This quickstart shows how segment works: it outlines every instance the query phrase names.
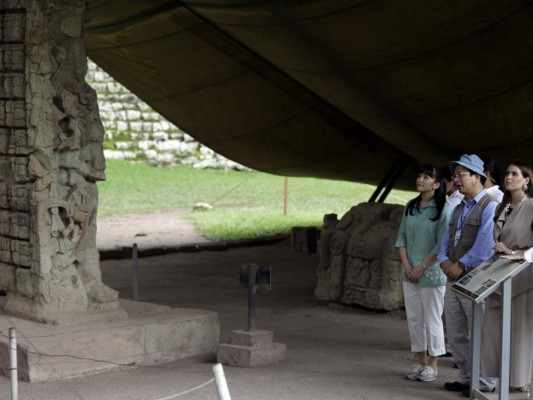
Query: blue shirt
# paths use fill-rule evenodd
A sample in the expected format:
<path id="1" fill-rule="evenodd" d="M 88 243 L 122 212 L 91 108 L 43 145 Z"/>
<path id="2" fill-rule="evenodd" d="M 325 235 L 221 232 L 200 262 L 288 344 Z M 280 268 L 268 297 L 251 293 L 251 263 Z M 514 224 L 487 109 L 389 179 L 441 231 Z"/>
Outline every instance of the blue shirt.
<path id="1" fill-rule="evenodd" d="M 498 204 L 495 200 L 487 205 L 483 211 L 480 226 L 473 246 L 459 261 L 463 262 L 465 266 L 465 270 L 470 270 L 476 267 L 481 263 L 489 258 L 493 255 L 494 241 L 493 234 L 495 210 Z M 463 210 L 457 221 L 456 227 L 456 231 L 461 229 L 464 222 L 471 213 L 475 206 L 479 201 L 487 192 L 484 188 L 480 193 L 473 198 L 469 204 L 464 197 L 462 201 L 464 205 Z M 450 237 L 449 232 L 449 224 L 442 239 L 440 251 L 438 255 L 438 261 L 441 263 L 449 259 L 447 254 Z"/>

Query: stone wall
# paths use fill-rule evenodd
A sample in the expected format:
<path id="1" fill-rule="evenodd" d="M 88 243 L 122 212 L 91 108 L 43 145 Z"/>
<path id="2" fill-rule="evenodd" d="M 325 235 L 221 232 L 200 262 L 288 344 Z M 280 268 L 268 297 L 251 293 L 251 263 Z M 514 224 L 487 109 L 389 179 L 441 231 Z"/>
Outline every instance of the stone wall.
<path id="1" fill-rule="evenodd" d="M 104 154 L 107 159 L 146 160 L 155 165 L 167 165 L 180 164 L 191 165 L 197 168 L 218 168 L 247 169 L 247 168 L 224 157 L 197 142 L 189 135 L 168 121 L 100 68 L 89 59 L 86 80 L 97 93 L 101 119 L 105 129 Z"/>
<path id="2" fill-rule="evenodd" d="M 403 206 L 377 203 L 362 203 L 353 207 L 338 221 L 335 214 L 325 215 L 324 226 L 320 236 L 319 246 L 319 264 L 317 268 L 317 284 L 314 295 L 321 301 L 360 305 L 368 308 L 380 310 L 392 310 L 401 307 L 403 303 L 399 278 L 401 263 L 398 251 L 393 247 L 402 218 Z"/>

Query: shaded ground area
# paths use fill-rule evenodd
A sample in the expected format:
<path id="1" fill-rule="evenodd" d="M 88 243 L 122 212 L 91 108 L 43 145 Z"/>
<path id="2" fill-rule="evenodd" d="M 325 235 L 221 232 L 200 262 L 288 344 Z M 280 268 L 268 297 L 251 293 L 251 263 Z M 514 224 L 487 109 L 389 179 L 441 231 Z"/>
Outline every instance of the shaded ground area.
<path id="1" fill-rule="evenodd" d="M 330 307 L 319 304 L 313 295 L 318 255 L 292 252 L 289 240 L 273 244 L 258 246 L 233 248 L 223 251 L 203 251 L 192 253 L 178 253 L 139 259 L 140 273 L 139 300 L 178 307 L 205 308 L 219 312 L 221 327 L 221 342 L 226 342 L 232 329 L 246 328 L 247 308 L 246 290 L 238 287 L 238 267 L 251 262 L 271 266 L 273 271 L 273 287 L 271 291 L 259 290 L 257 294 L 257 328 L 275 331 L 275 341 L 287 344 L 287 359 L 280 364 L 256 369 L 224 367 L 232 399 L 330 399 L 334 400 L 355 399 L 447 399 L 459 396 L 445 392 L 442 387 L 444 381 L 452 379 L 456 373 L 449 358 L 441 360 L 438 380 L 426 383 L 409 381 L 403 377 L 416 360 L 410 352 L 406 322 L 402 312 L 378 313 L 351 307 Z M 35 400 L 65 400 L 70 399 L 97 400 L 160 400 L 195 387 L 211 379 L 212 357 L 205 359 L 189 359 L 157 366 L 128 367 L 98 375 L 46 383 L 20 384 L 20 399 Z M 103 281 L 119 291 L 122 298 L 131 298 L 131 260 L 102 261 Z M 211 384 L 178 399 L 217 400 L 215 386 Z M 9 400 L 9 380 L 0 377 L 0 398 Z"/>

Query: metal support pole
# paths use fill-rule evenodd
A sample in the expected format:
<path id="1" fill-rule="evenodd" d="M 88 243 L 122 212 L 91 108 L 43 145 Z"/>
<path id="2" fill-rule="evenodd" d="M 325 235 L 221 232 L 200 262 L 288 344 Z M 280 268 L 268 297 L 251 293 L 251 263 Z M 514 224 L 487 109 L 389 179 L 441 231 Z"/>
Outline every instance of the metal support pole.
<path id="1" fill-rule="evenodd" d="M 502 322 L 501 323 L 502 332 L 501 353 L 501 363 L 499 381 L 499 400 L 509 400 L 510 369 L 510 349 L 511 327 L 511 306 L 512 284 L 512 279 L 506 279 L 501 285 Z"/>
<path id="2" fill-rule="evenodd" d="M 256 305 L 255 301 L 256 287 L 256 277 L 259 267 L 254 264 L 250 264 L 248 268 L 248 331 L 255 330 L 255 311 Z"/>
<path id="3" fill-rule="evenodd" d="M 223 369 L 222 364 L 218 363 L 212 366 L 212 371 L 215 377 L 215 382 L 218 396 L 219 400 L 231 400 L 231 399 L 224 372 Z"/>
<path id="4" fill-rule="evenodd" d="M 405 155 L 399 155 L 396 159 L 389 170 L 386 173 L 378 185 L 376 189 L 368 201 L 369 202 L 375 202 L 381 192 L 381 195 L 378 202 L 384 202 L 389 193 L 399 177 L 403 173 L 409 162 L 409 157 Z"/>
<path id="5" fill-rule="evenodd" d="M 138 301 L 138 285 L 139 277 L 138 256 L 138 247 L 136 243 L 133 243 L 132 254 L 132 267 L 133 289 L 133 299 L 134 301 Z"/>
<path id="6" fill-rule="evenodd" d="M 479 391 L 480 385 L 479 379 L 480 377 L 480 365 L 481 343 L 481 332 L 483 308 L 483 303 L 477 303 L 473 301 L 472 303 L 472 307 L 471 328 L 470 326 L 471 336 L 470 340 L 471 346 L 471 358 L 472 362 L 471 371 L 471 393 L 470 398 L 473 399 L 474 391 Z"/>
<path id="7" fill-rule="evenodd" d="M 288 177 L 285 177 L 284 182 L 284 215 L 287 215 L 288 211 Z"/>
<path id="8" fill-rule="evenodd" d="M 394 186 L 398 179 L 404 171 L 407 165 L 407 160 L 403 158 L 401 158 L 398 166 L 395 170 L 385 188 L 383 192 L 378 200 L 378 203 L 383 203 Z"/>
<path id="9" fill-rule="evenodd" d="M 9 343 L 10 365 L 10 371 L 11 393 L 11 400 L 18 400 L 18 376 L 17 355 L 17 351 L 16 330 L 12 326 L 9 330 Z"/>

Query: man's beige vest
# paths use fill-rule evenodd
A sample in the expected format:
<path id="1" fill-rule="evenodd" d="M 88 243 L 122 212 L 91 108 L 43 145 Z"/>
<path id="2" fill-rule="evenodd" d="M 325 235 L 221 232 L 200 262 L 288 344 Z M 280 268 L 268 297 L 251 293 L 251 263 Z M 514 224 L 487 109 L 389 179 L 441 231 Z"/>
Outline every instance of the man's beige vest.
<path id="1" fill-rule="evenodd" d="M 469 251 L 473 246 L 475 242 L 479 228 L 482 222 L 482 217 L 484 209 L 492 202 L 496 200 L 491 195 L 485 194 L 474 207 L 474 208 L 464 223 L 462 227 L 461 235 L 456 246 L 454 246 L 456 229 L 459 217 L 464 207 L 464 203 L 462 201 L 454 210 L 449 225 L 449 239 L 447 255 L 450 260 L 455 263 Z"/>

